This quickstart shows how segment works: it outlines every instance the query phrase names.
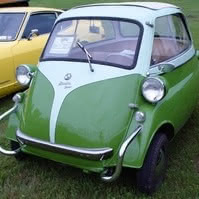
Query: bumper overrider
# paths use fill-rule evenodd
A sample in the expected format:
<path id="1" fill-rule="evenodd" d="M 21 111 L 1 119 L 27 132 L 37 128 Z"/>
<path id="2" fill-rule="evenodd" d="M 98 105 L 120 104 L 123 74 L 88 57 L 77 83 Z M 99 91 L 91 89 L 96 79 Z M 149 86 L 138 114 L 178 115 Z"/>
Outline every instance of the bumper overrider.
<path id="1" fill-rule="evenodd" d="M 19 153 L 24 146 L 28 145 L 46 150 L 73 156 L 78 157 L 84 159 L 96 161 L 102 161 L 112 157 L 113 155 L 113 149 L 108 147 L 104 148 L 83 148 L 71 146 L 60 144 L 55 144 L 32 137 L 28 136 L 22 132 L 18 129 L 16 133 L 16 138 L 20 145 L 18 149 L 11 151 L 4 149 L 0 146 L 0 153 L 5 155 L 12 156 L 13 156 Z M 109 169 L 105 169 L 101 174 L 101 179 L 104 181 L 111 182 L 117 179 L 119 176 L 121 172 L 125 153 L 129 145 L 141 131 L 142 129 L 142 125 L 138 125 L 137 127 L 131 134 L 122 144 L 119 150 L 118 155 L 115 171 L 110 175 Z M 0 121 L 16 111 L 18 107 L 18 105 L 22 100 L 22 96 L 21 94 L 17 94 L 12 98 L 15 103 L 13 107 L 9 110 L 0 116 Z"/>
<path id="2" fill-rule="evenodd" d="M 15 112 L 16 112 L 17 108 L 18 108 L 18 104 L 22 101 L 22 94 L 18 93 L 20 94 L 16 94 L 13 98 L 14 103 L 15 102 L 14 106 L 9 110 L 3 114 L 1 115 L 0 116 L 0 122 L 11 114 Z M 5 154 L 3 155 L 11 156 L 15 155 L 20 152 L 20 148 L 15 150 L 11 151 L 4 149 L 1 147 L 0 148 L 0 153 Z"/>

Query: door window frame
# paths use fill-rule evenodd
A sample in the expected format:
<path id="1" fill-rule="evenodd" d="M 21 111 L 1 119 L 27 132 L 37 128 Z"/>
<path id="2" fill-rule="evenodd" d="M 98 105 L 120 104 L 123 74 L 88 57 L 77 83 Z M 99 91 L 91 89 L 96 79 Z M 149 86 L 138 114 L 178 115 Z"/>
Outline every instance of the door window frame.
<path id="1" fill-rule="evenodd" d="M 159 18 L 171 16 L 175 16 L 180 17 L 181 20 L 187 35 L 189 40 L 189 44 L 183 51 L 176 55 L 164 61 L 158 62 L 160 63 L 150 64 L 152 63 L 148 64 L 151 66 L 148 68 L 152 69 L 157 67 L 161 64 L 165 63 L 169 63 L 177 59 L 183 55 L 184 54 L 188 53 L 190 51 L 190 54 L 192 54 L 191 59 L 194 55 L 193 51 L 191 51 L 192 48 L 194 48 L 193 45 L 193 41 L 187 24 L 185 16 L 181 13 L 180 12 L 178 13 L 174 13 L 162 16 L 157 17 L 156 20 Z M 154 30 L 153 43 L 152 45 L 154 45 L 155 32 Z M 175 67 L 177 67 L 181 65 L 182 64 L 178 64 L 176 65 L 175 63 Z M 152 49 L 151 53 L 151 57 L 152 59 L 153 48 Z M 187 59 L 186 62 L 188 61 Z M 188 57 L 190 57 L 189 55 Z"/>
<path id="2" fill-rule="evenodd" d="M 55 15 L 55 19 L 57 19 L 58 15 L 56 11 L 40 11 L 38 12 L 34 12 L 30 13 L 30 14 L 27 18 L 27 20 L 25 24 L 24 23 L 24 28 L 22 33 L 21 36 L 20 40 L 26 40 L 28 39 L 23 37 L 23 36 L 29 21 L 31 16 L 39 14 L 54 14 Z M 36 37 L 44 36 L 42 35 L 50 34 L 50 31 L 49 33 L 40 34 Z"/>

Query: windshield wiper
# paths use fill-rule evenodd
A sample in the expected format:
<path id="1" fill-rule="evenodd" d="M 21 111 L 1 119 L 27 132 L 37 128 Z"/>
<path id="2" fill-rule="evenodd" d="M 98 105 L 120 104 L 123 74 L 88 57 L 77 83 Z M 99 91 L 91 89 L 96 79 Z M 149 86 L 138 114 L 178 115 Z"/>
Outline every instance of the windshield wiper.
<path id="1" fill-rule="evenodd" d="M 92 57 L 85 47 L 78 41 L 77 40 L 77 44 L 80 49 L 86 54 L 88 61 L 91 72 L 94 72 L 94 70 L 92 66 L 91 61 L 93 58 Z"/>

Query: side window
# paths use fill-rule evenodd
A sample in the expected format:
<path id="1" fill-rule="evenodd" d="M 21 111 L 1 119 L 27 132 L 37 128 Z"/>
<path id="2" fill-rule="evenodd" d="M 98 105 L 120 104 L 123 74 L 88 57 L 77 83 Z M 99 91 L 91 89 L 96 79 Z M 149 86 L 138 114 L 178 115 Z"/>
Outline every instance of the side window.
<path id="1" fill-rule="evenodd" d="M 33 29 L 38 29 L 39 33 L 39 35 L 45 34 L 51 32 L 53 26 L 56 19 L 56 15 L 53 13 L 42 13 L 40 14 L 35 14 L 31 15 L 28 22 L 23 35 L 23 38 L 27 38 Z"/>
<path id="2" fill-rule="evenodd" d="M 151 62 L 151 65 L 154 65 L 163 62 L 172 58 L 178 55 L 187 49 L 188 49 L 191 44 L 191 40 L 186 27 L 183 16 L 180 14 L 176 14 L 174 15 L 170 15 L 162 17 L 157 18 L 156 20 L 155 27 L 155 31 L 153 47 Z"/>

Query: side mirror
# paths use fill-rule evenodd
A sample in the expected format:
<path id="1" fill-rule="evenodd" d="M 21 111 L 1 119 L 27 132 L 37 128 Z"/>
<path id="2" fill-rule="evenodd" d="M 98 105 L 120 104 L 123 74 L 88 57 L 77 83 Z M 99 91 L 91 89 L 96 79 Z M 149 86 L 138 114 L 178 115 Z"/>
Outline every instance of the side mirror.
<path id="1" fill-rule="evenodd" d="M 35 29 L 31 30 L 31 31 L 27 39 L 29 40 L 33 39 L 31 38 L 39 35 L 39 33 L 38 29 Z"/>
<path id="2" fill-rule="evenodd" d="M 161 63 L 163 64 L 158 65 L 159 72 L 160 71 L 163 73 L 167 73 L 173 71 L 175 68 L 175 66 L 171 64 L 165 63 Z"/>
<path id="3" fill-rule="evenodd" d="M 172 64 L 166 63 L 161 63 L 152 68 L 150 68 L 148 73 L 147 74 L 148 76 L 152 76 L 162 74 L 168 73 L 174 70 L 175 68 L 176 67 Z"/>

